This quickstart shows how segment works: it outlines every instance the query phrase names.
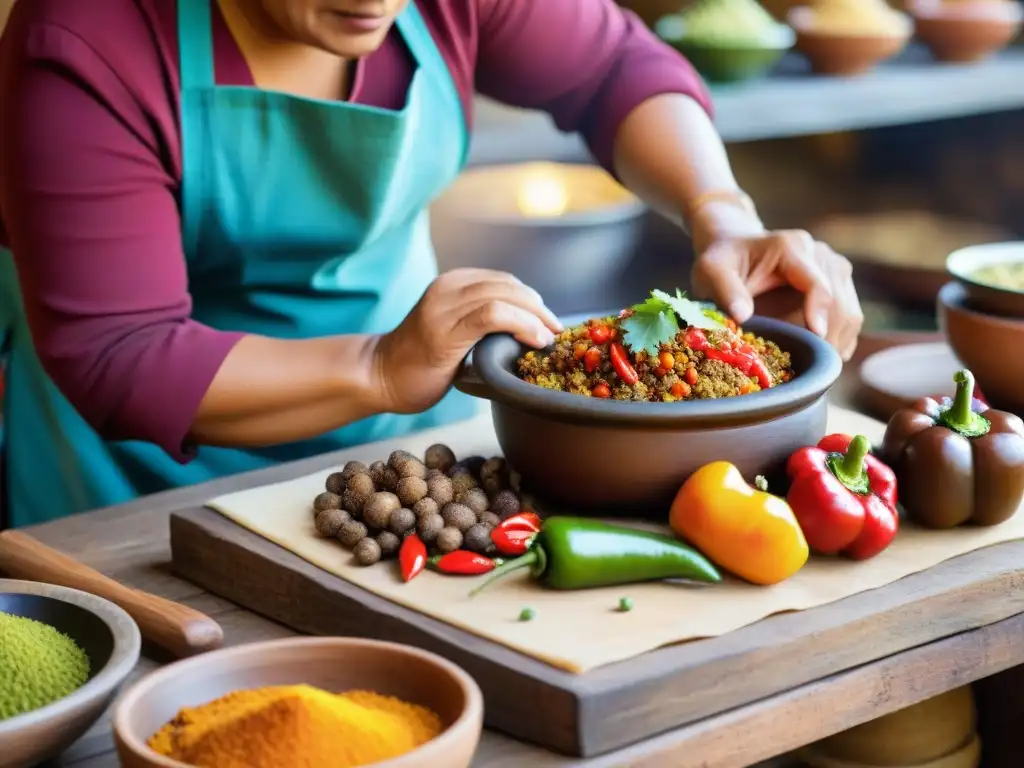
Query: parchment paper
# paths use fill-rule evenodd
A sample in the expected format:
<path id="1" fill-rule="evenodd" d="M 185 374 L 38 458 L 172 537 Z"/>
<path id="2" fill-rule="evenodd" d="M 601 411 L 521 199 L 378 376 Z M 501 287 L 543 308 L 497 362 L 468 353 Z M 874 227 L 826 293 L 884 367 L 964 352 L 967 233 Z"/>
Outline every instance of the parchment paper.
<path id="1" fill-rule="evenodd" d="M 569 671 L 579 673 L 677 642 L 724 634 L 778 612 L 807 609 L 885 585 L 956 556 L 994 544 L 1024 538 L 1024 513 L 995 528 L 928 531 L 905 525 L 890 548 L 876 558 L 858 564 L 841 559 L 813 558 L 794 578 L 773 587 L 757 587 L 734 580 L 708 588 L 655 583 L 567 593 L 546 590 L 529 582 L 527 575 L 518 573 L 471 600 L 466 595 L 479 578 L 450 577 L 427 572 L 406 585 L 397 576 L 397 566 L 389 563 L 366 568 L 352 564 L 351 555 L 335 541 L 315 538 L 310 503 L 323 488 L 328 471 L 282 483 L 215 498 L 208 506 L 315 565 L 376 594 Z M 489 415 L 458 425 L 396 441 L 355 448 L 344 460 L 384 460 L 392 449 L 403 448 L 419 454 L 433 442 L 444 441 L 459 455 L 494 455 L 499 453 Z M 883 424 L 850 411 L 832 408 L 829 417 L 829 431 L 864 434 L 875 444 L 882 438 Z M 620 596 L 632 597 L 635 608 L 627 614 L 615 611 Z M 520 623 L 517 616 L 526 605 L 536 610 L 535 620 Z"/>

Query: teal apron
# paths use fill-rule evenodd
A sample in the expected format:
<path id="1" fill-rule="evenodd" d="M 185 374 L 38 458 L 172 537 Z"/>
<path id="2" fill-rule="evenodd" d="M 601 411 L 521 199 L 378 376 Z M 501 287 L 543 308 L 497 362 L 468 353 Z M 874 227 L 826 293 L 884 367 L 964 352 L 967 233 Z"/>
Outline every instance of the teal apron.
<path id="1" fill-rule="evenodd" d="M 425 207 L 460 172 L 469 146 L 466 125 L 455 84 L 413 0 L 395 22 L 416 64 L 405 106 L 399 111 L 337 101 L 321 101 L 245 87 L 215 87 L 210 0 L 178 0 L 183 158 L 182 223 L 194 319 L 215 328 L 295 339 L 347 333 L 383 333 L 397 326 L 437 275 Z M 182 466 L 152 443 L 103 441 L 77 414 L 44 373 L 33 349 L 10 253 L 0 253 L 0 336 L 8 376 L 4 405 L 9 523 L 17 527 L 129 500 L 139 496 L 469 418 L 478 410 L 473 400 L 455 391 L 422 415 L 378 415 L 308 441 L 253 450 L 201 447 L 195 460 Z"/>

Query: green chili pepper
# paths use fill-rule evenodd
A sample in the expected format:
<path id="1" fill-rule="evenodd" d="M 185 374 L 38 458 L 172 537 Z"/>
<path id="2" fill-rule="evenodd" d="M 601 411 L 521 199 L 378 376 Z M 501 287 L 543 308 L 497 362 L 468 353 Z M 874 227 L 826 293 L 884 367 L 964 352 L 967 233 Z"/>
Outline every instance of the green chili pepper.
<path id="1" fill-rule="evenodd" d="M 574 590 L 676 578 L 718 583 L 722 578 L 716 568 L 696 550 L 668 536 L 609 524 L 596 520 L 567 517 L 546 518 L 542 528 L 525 554 L 496 568 L 489 579 L 471 592 L 471 596 L 512 571 L 529 568 L 533 577 L 551 589 Z"/>

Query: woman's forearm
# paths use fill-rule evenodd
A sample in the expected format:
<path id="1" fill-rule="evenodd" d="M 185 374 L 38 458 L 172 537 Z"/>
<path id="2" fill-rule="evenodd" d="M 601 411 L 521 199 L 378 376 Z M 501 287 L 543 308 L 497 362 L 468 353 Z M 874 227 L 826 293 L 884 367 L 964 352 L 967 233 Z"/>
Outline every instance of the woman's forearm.
<path id="1" fill-rule="evenodd" d="M 736 198 L 713 197 L 696 212 L 710 228 L 737 236 L 761 234 L 763 227 L 755 211 L 745 207 L 723 143 L 706 111 L 697 101 L 685 95 L 668 93 L 646 100 L 633 110 L 621 124 L 616 135 L 614 154 L 615 171 L 623 183 L 666 217 L 688 229 L 691 222 L 684 220 L 691 209 L 710 193 L 738 192 Z"/>
<path id="2" fill-rule="evenodd" d="M 193 439 L 201 444 L 231 447 L 259 447 L 310 438 L 366 417 L 380 413 L 386 408 L 385 395 L 374 367 L 375 337 L 350 335 L 303 340 L 283 340 L 251 335 L 243 338 L 231 349 L 202 400 L 190 431 Z"/>

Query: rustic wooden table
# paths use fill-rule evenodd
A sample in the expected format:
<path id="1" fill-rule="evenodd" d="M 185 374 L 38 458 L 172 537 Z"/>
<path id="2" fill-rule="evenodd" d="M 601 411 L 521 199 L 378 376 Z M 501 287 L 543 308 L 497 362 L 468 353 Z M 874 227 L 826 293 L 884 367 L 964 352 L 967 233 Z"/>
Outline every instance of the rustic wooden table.
<path id="1" fill-rule="evenodd" d="M 487 731 L 473 766 L 492 768 L 518 768 L 523 765 L 604 768 L 615 766 L 713 766 L 717 768 L 741 768 L 809 743 L 827 735 L 1024 663 L 1024 583 L 1006 575 L 1006 564 L 994 561 L 1020 556 L 1001 547 L 992 549 L 992 563 L 975 564 L 971 569 L 940 567 L 935 570 L 928 611 L 908 612 L 877 627 L 849 635 L 849 646 L 873 642 L 872 630 L 914 636 L 923 623 L 943 624 L 943 638 L 718 715 L 605 756 L 586 760 L 565 758 Z M 222 624 L 229 645 L 292 635 L 292 631 L 215 597 L 173 576 L 169 570 L 168 516 L 171 511 L 194 505 L 241 485 L 263 484 L 319 470 L 333 463 L 328 455 L 251 474 L 240 484 L 237 477 L 145 498 L 131 503 L 29 529 L 29 533 L 125 584 L 187 604 L 212 616 Z M 107 718 L 103 719 L 52 766 L 83 768 L 111 768 L 117 765 Z M 145 674 L 167 660 L 147 650 L 134 675 Z M 865 352 L 890 344 L 892 337 L 865 343 Z M 842 647 L 808 648 L 807 653 L 844 653 Z M 844 401 L 850 396 L 848 385 L 836 390 Z M 986 581 L 978 571 L 1004 574 Z"/>

